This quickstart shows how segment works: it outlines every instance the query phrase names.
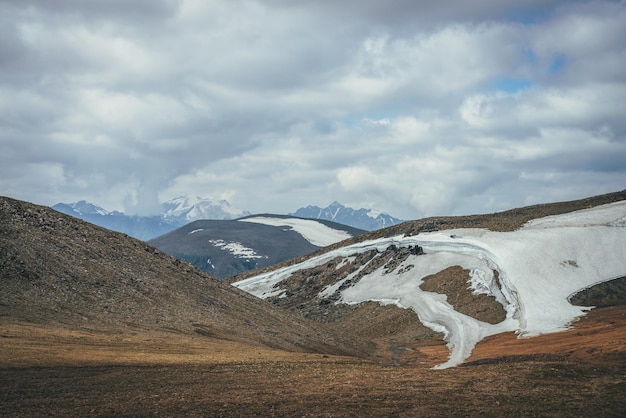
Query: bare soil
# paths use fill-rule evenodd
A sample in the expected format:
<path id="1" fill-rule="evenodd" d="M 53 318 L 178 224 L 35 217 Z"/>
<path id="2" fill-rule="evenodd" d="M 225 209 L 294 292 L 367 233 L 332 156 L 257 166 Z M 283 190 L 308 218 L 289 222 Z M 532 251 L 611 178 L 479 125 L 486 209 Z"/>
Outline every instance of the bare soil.
<path id="1" fill-rule="evenodd" d="M 483 294 L 474 294 L 470 287 L 468 282 L 470 277 L 469 270 L 463 268 L 459 266 L 452 266 L 432 275 L 426 276 L 420 286 L 422 290 L 446 295 L 448 303 L 453 306 L 455 310 L 462 313 L 488 323 L 495 324 L 502 322 L 506 317 L 506 312 L 503 306 L 494 297 Z M 496 278 L 498 273 L 494 271 Z"/>

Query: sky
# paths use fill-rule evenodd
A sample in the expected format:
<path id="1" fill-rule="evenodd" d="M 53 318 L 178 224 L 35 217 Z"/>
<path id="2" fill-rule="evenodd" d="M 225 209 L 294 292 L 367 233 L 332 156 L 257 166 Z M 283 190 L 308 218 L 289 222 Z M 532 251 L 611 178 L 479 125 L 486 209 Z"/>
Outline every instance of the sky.
<path id="1" fill-rule="evenodd" d="M 335 200 L 356 208 L 373 208 L 407 220 L 428 216 L 488 213 L 526 205 L 581 198 L 626 189 L 626 1 L 481 0 L 477 1 L 341 0 L 298 1 L 288 0 L 0 0 L 0 195 L 46 205 L 85 199 L 108 209 L 147 215 L 158 211 L 159 202 L 183 195 L 197 195 L 229 200 L 233 207 L 255 213 L 288 213 L 306 205 L 326 206 Z"/>

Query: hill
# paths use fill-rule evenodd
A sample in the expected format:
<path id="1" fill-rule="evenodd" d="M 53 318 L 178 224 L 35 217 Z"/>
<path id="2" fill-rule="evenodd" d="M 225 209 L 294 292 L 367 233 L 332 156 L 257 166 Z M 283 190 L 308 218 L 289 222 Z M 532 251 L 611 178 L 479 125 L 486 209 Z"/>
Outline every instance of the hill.
<path id="1" fill-rule="evenodd" d="M 2 291 L 0 295 L 0 321 L 4 324 L 15 322 L 112 332 L 146 331 L 167 331 L 189 335 L 201 334 L 214 338 L 292 350 L 308 350 L 328 352 L 355 352 L 349 344 L 338 341 L 315 324 L 275 308 L 183 263 L 143 242 L 59 213 L 51 209 L 7 198 L 0 198 L 0 265 L 2 273 Z"/>
<path id="2" fill-rule="evenodd" d="M 449 360 L 440 366 L 447 367 L 460 364 L 470 356 L 475 345 L 487 336 L 508 332 L 529 336 L 561 331 L 584 314 L 585 308 L 573 306 L 568 299 L 589 286 L 626 276 L 626 205 L 623 192 L 593 199 L 599 206 L 590 205 L 590 200 L 527 208 L 492 215 L 413 222 L 359 236 L 288 264 L 236 281 L 235 286 L 305 316 L 342 327 L 347 319 L 363 315 L 364 310 L 378 309 L 366 304 L 373 302 L 412 310 L 422 326 L 411 325 L 410 330 L 401 327 L 397 331 L 405 339 L 430 339 L 439 333 L 451 348 Z M 539 216 L 545 213 L 562 213 L 535 219 L 522 225 L 519 221 L 532 212 Z M 378 337 L 388 336 L 392 320 L 382 320 Z M 474 227 L 481 222 L 488 222 L 509 232 L 501 232 Z M 456 228 L 440 231 L 437 227 L 472 224 L 473 228 Z M 572 212 L 566 210 L 582 206 L 587 208 Z M 396 309 L 391 317 L 400 315 Z M 521 226 L 513 231 L 512 225 Z"/>
<path id="3" fill-rule="evenodd" d="M 152 245 L 169 254 L 219 278 L 226 278 L 253 269 L 267 267 L 292 258 L 312 253 L 320 248 L 357 235 L 366 231 L 327 221 L 303 219 L 287 216 L 265 214 L 245 217 L 237 220 L 198 220 L 149 241 Z"/>

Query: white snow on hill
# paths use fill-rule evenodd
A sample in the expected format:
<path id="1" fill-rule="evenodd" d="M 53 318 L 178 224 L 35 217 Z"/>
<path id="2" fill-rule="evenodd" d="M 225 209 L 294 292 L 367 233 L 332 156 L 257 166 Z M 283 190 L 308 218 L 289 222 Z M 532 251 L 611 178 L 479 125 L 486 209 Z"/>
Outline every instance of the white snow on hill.
<path id="1" fill-rule="evenodd" d="M 331 228 L 317 221 L 295 218 L 252 217 L 251 218 L 239 219 L 239 221 L 257 223 L 274 226 L 285 227 L 292 229 L 301 235 L 312 244 L 321 247 L 327 246 L 352 237 L 348 232 Z"/>
<path id="2" fill-rule="evenodd" d="M 295 271 L 321 265 L 337 257 L 347 257 L 373 249 L 382 251 L 391 245 L 403 247 L 420 245 L 425 254 L 409 256 L 393 273 L 386 274 L 383 266 L 344 290 L 338 291 L 341 283 L 335 283 L 320 292 L 320 298 L 339 291 L 341 298 L 338 303 L 354 304 L 366 301 L 377 301 L 382 304 L 392 304 L 415 311 L 422 323 L 434 330 L 444 333 L 450 352 L 449 360 L 437 368 L 457 366 L 470 356 L 475 345 L 486 336 L 514 330 L 521 338 L 568 329 L 569 324 L 590 309 L 571 305 L 568 300 L 571 295 L 594 284 L 626 275 L 626 201 L 612 204 L 532 221 L 519 230 L 511 232 L 497 232 L 481 229 L 461 229 L 424 233 L 414 236 L 398 236 L 359 243 L 326 253 L 299 264 L 243 280 L 233 285 L 262 298 L 280 294 L 280 282 Z M 494 326 L 460 313 L 447 303 L 445 295 L 423 291 L 419 287 L 424 277 L 454 265 L 458 265 L 471 270 L 470 286 L 478 292 L 493 295 L 506 309 L 507 315 L 504 321 Z M 498 272 L 499 280 L 495 279 L 494 270 Z"/>
<path id="3" fill-rule="evenodd" d="M 208 242 L 217 247 L 229 252 L 238 258 L 249 259 L 258 258 L 262 258 L 265 256 L 258 255 L 253 249 L 246 247 L 242 244 L 238 242 L 226 242 L 223 240 L 219 239 L 217 240 L 209 240 Z"/>

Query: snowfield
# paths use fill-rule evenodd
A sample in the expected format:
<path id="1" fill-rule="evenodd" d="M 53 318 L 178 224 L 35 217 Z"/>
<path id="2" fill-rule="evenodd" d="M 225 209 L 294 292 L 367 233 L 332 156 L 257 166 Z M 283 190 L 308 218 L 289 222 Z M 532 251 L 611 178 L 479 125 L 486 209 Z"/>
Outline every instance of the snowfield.
<path id="1" fill-rule="evenodd" d="M 319 247 L 327 246 L 352 237 L 348 232 L 331 228 L 317 221 L 295 218 L 250 217 L 252 218 L 239 219 L 238 221 L 256 223 L 281 227 L 288 227 L 301 235 L 312 244 Z"/>
<path id="2" fill-rule="evenodd" d="M 515 232 L 497 232 L 481 229 L 459 229 L 377 239 L 340 248 L 291 266 L 234 283 L 236 287 L 262 298 L 283 294 L 279 284 L 293 272 L 324 264 L 337 257 L 347 258 L 372 249 L 384 250 L 391 245 L 402 247 L 421 246 L 424 251 L 424 255 L 411 255 L 390 274 L 382 266 L 346 289 L 339 290 L 341 284 L 358 273 L 357 271 L 322 290 L 319 296 L 323 298 L 340 291 L 340 303 L 354 304 L 366 301 L 375 301 L 413 310 L 423 324 L 436 331 L 443 333 L 450 349 L 450 356 L 447 362 L 436 367 L 443 368 L 458 365 L 468 358 L 476 344 L 486 336 L 509 331 L 515 332 L 521 337 L 529 337 L 563 330 L 592 307 L 578 307 L 569 303 L 568 298 L 577 292 L 592 285 L 626 275 L 626 201 L 560 215 L 533 220 Z M 419 287 L 424 277 L 456 265 L 469 269 L 471 278 L 467 284 L 476 292 L 494 296 L 504 307 L 507 313 L 505 320 L 498 324 L 489 324 L 458 312 L 448 303 L 445 295 L 423 291 Z"/>

